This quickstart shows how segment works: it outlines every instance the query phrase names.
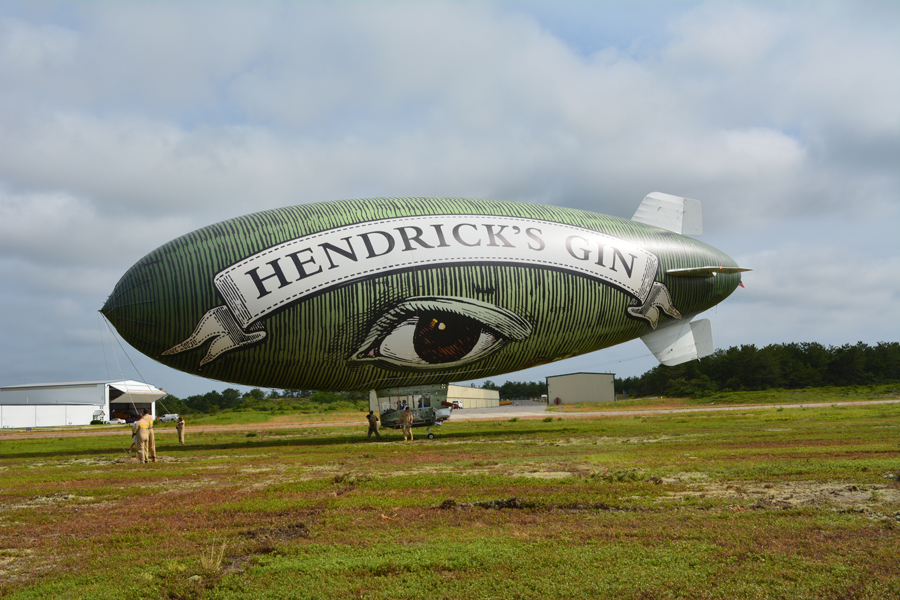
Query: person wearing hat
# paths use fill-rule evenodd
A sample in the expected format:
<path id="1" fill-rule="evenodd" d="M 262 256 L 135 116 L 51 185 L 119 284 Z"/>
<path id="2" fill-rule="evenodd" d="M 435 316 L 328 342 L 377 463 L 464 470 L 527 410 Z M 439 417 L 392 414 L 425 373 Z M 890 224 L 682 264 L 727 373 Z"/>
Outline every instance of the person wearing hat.
<path id="1" fill-rule="evenodd" d="M 152 438 L 152 433 L 153 420 L 147 409 L 144 408 L 142 417 L 134 422 L 132 430 L 136 440 L 138 462 L 143 463 L 148 462 L 151 457 L 154 463 L 156 461 L 155 450 L 155 444 Z"/>
<path id="2" fill-rule="evenodd" d="M 382 439 L 378 430 L 378 422 L 379 418 L 370 410 L 366 418 L 368 422 L 369 427 L 368 429 L 367 440 L 370 440 L 373 433 L 374 433 L 378 440 Z"/>
<path id="3" fill-rule="evenodd" d="M 409 441 L 413 441 L 412 427 L 413 419 L 413 415 L 408 405 L 404 410 L 401 416 L 400 421 L 404 437 L 404 441 L 407 441 L 407 433 L 409 437 Z"/>

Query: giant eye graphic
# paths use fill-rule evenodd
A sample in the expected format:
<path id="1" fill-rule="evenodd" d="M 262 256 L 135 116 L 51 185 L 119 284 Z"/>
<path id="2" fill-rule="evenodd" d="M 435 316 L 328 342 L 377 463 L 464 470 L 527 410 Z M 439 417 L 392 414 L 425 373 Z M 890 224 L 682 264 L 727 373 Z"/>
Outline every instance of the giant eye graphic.
<path id="1" fill-rule="evenodd" d="M 372 361 L 388 367 L 404 367 L 418 370 L 454 367 L 482 358 L 498 350 L 509 341 L 522 341 L 531 334 L 531 325 L 516 314 L 493 305 L 469 299 L 444 297 L 421 297 L 406 300 L 382 315 L 373 326 L 365 341 L 351 357 L 352 361 Z"/>

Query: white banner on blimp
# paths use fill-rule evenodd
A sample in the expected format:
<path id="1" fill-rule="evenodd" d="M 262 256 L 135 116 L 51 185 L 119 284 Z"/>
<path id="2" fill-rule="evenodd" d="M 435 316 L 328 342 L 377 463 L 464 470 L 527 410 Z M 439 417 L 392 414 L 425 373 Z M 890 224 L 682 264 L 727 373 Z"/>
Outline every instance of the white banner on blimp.
<path id="1" fill-rule="evenodd" d="M 221 352 L 260 341 L 266 334 L 260 321 L 272 313 L 328 289 L 379 276 L 411 269 L 479 264 L 512 265 L 568 271 L 614 286 L 634 298 L 628 313 L 649 321 L 654 328 L 658 319 L 657 306 L 673 317 L 680 317 L 663 285 L 655 282 L 659 261 L 654 254 L 628 241 L 588 229 L 558 223 L 512 217 L 477 215 L 443 215 L 396 218 L 360 223 L 300 237 L 272 247 L 229 266 L 214 277 L 214 284 L 227 305 L 208 310 L 188 339 L 163 353 L 172 354 L 192 349 L 211 339 L 215 340 L 201 365 L 215 359 Z"/>

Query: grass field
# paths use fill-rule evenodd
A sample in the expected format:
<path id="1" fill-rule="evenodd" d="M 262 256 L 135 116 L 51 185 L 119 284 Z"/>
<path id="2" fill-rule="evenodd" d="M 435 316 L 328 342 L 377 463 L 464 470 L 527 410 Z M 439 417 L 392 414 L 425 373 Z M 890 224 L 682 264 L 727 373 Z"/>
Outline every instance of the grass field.
<path id="1" fill-rule="evenodd" d="M 434 439 L 405 444 L 397 431 L 384 432 L 385 442 L 365 442 L 364 426 L 274 428 L 187 430 L 187 445 L 178 447 L 172 428 L 158 430 L 159 463 L 139 465 L 123 453 L 131 435 L 87 437 L 66 433 L 38 439 L 0 439 L 0 596 L 12 598 L 412 598 L 435 599 L 498 598 L 898 598 L 900 589 L 900 404 L 682 414 L 578 419 L 556 411 L 550 420 L 448 421 Z M 290 424 L 291 415 L 279 415 L 279 427 Z"/>
<path id="2" fill-rule="evenodd" d="M 757 391 L 716 393 L 699 398 L 686 398 L 674 397 L 621 399 L 614 403 L 600 403 L 551 406 L 549 410 L 556 412 L 573 412 L 648 409 L 672 409 L 723 406 L 735 406 L 786 405 L 892 399 L 900 397 L 900 385 L 885 385 L 859 386 L 833 388 L 812 388 L 792 390 L 776 389 Z"/>

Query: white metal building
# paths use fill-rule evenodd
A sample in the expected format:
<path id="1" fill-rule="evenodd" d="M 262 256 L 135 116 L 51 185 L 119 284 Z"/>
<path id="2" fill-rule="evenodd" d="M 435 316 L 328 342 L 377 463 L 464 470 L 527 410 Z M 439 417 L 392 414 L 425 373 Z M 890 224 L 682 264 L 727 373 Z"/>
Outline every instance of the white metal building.
<path id="1" fill-rule="evenodd" d="M 108 420 L 112 417 L 126 418 L 138 415 L 145 407 L 156 417 L 155 401 L 166 395 L 165 391 L 145 383 L 134 381 L 99 381 L 16 385 L 0 387 L 0 428 L 15 428 L 75 425 L 88 425 L 93 420 Z"/>
<path id="2" fill-rule="evenodd" d="M 574 373 L 562 375 L 546 377 L 548 388 L 548 399 L 550 404 L 565 404 L 611 402 L 615 402 L 614 379 L 614 374 L 606 373 Z"/>

